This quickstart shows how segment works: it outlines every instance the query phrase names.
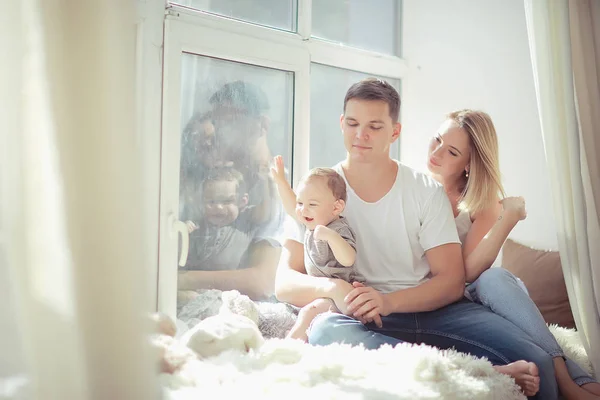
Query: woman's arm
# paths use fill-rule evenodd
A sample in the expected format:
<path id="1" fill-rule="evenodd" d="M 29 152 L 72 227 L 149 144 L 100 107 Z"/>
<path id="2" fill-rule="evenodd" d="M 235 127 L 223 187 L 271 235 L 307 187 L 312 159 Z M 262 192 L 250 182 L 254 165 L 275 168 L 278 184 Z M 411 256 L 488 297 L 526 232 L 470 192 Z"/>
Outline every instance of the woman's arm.
<path id="1" fill-rule="evenodd" d="M 484 211 L 475 216 L 472 226 L 463 245 L 463 257 L 465 262 L 466 278 L 466 282 L 473 282 L 486 270 L 492 265 L 509 234 L 518 222 L 526 217 L 525 203 L 522 197 L 508 197 L 498 203 L 498 205 Z"/>

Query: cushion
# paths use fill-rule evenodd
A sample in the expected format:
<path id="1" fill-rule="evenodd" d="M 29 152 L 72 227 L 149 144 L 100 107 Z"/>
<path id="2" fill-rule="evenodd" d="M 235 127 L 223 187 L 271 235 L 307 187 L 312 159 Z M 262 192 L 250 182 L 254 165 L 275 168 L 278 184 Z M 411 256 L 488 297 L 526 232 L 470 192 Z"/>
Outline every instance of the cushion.
<path id="1" fill-rule="evenodd" d="M 537 250 L 508 239 L 505 243 L 503 249 L 503 267 L 522 280 L 529 292 L 530 296 L 541 312 L 546 322 L 569 328 L 575 328 L 574 318 L 570 306 L 561 265 L 559 252 L 555 251 Z"/>
<path id="2" fill-rule="evenodd" d="M 199 356 L 204 358 L 215 356 L 225 351 L 232 350 L 239 350 L 243 352 L 258 348 L 264 343 L 264 339 L 258 329 L 256 323 L 247 317 L 227 311 L 204 319 L 181 336 L 180 343 L 195 351 Z"/>

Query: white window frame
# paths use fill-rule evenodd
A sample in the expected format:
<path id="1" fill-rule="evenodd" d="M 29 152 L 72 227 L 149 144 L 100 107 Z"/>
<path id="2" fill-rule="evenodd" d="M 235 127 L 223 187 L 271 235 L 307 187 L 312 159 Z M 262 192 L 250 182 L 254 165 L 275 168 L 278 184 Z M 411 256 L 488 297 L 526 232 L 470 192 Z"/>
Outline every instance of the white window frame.
<path id="1" fill-rule="evenodd" d="M 294 72 L 295 76 L 294 83 L 293 157 L 292 170 L 294 187 L 302 175 L 308 171 L 310 142 L 310 65 L 314 63 L 402 80 L 407 71 L 406 62 L 401 58 L 340 45 L 310 37 L 312 0 L 298 0 L 298 33 L 287 32 L 175 5 L 166 6 L 164 29 L 161 155 L 160 160 L 160 216 L 159 251 L 157 276 L 157 309 L 173 316 L 176 310 L 177 270 L 173 266 L 178 250 L 178 235 L 172 232 L 171 224 L 179 214 L 179 182 L 181 123 L 181 62 L 183 52 Z"/>

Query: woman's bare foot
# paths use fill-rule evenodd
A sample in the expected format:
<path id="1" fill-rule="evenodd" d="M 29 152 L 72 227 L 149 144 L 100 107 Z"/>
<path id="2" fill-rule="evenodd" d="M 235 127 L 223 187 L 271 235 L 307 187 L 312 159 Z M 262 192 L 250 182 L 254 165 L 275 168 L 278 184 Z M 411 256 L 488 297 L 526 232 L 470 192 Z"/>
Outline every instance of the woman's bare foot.
<path id="1" fill-rule="evenodd" d="M 522 390 L 525 396 L 534 396 L 539 390 L 539 383 L 540 381 L 538 369 L 534 363 L 522 360 L 506 365 L 493 367 L 499 372 L 511 376 Z"/>
<path id="2" fill-rule="evenodd" d="M 571 378 L 563 358 L 561 357 L 557 357 L 553 359 L 554 364 L 555 374 L 559 389 L 564 398 L 568 400 L 600 400 L 600 384 L 596 383 L 592 383 L 586 384 L 580 387 Z"/>
<path id="3" fill-rule="evenodd" d="M 596 395 L 599 399 L 600 397 L 600 383 L 589 383 L 581 386 L 581 388 L 592 394 Z"/>

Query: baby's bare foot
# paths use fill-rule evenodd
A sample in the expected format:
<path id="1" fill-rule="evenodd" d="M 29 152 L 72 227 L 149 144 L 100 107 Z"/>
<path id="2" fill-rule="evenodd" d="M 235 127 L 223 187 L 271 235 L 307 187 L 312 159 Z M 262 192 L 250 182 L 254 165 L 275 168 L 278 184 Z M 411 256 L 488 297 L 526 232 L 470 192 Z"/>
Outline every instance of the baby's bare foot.
<path id="1" fill-rule="evenodd" d="M 495 366 L 494 368 L 499 372 L 513 377 L 518 386 L 520 386 L 526 396 L 534 396 L 539 390 L 539 384 L 540 380 L 537 366 L 534 363 L 521 360 L 502 366 Z"/>
<path id="2" fill-rule="evenodd" d="M 333 308 L 336 308 L 331 299 L 320 298 L 315 300 L 302 308 L 299 313 L 296 323 L 285 338 L 298 339 L 308 343 L 308 334 L 307 332 L 314 318 L 319 314 L 329 311 L 333 311 Z"/>
<path id="3" fill-rule="evenodd" d="M 150 317 L 154 324 L 153 331 L 157 333 L 164 334 L 173 337 L 176 335 L 177 328 L 176 325 L 170 317 L 163 313 L 157 312 L 158 313 L 153 313 Z"/>
<path id="4" fill-rule="evenodd" d="M 310 324 L 309 320 L 307 324 L 303 321 L 302 321 L 295 324 L 287 335 L 286 338 L 291 339 L 297 339 L 302 341 L 306 343 L 308 340 L 307 330 Z"/>

